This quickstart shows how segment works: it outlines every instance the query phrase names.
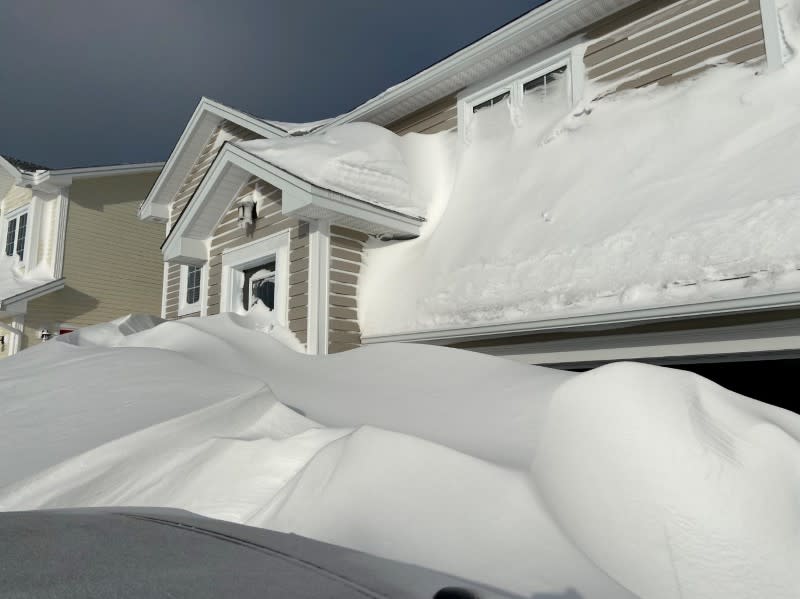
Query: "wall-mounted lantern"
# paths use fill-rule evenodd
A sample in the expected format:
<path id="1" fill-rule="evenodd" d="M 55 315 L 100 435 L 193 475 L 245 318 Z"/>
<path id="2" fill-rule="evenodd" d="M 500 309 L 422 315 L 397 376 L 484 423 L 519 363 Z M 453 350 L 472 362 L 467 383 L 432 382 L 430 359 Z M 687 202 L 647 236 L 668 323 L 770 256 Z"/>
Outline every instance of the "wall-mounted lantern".
<path id="1" fill-rule="evenodd" d="M 49 340 L 52 336 L 52 335 L 47 328 L 43 328 L 40 333 L 40 337 L 41 341 L 45 341 Z"/>
<path id="2" fill-rule="evenodd" d="M 260 192 L 255 189 L 242 198 L 237 203 L 238 213 L 237 222 L 239 228 L 245 231 L 251 227 L 257 217 L 257 206 L 261 196 Z"/>

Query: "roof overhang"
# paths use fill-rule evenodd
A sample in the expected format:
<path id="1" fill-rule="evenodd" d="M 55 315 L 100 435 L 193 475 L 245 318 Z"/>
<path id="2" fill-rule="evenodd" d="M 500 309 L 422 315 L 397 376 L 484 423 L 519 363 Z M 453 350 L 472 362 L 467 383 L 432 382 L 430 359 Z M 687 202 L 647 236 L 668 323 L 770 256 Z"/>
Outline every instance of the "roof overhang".
<path id="1" fill-rule="evenodd" d="M 139 209 L 139 217 L 146 220 L 165 221 L 169 218 L 169 204 L 213 131 L 221 122 L 228 121 L 245 128 L 265 138 L 285 137 L 290 134 L 285 130 L 244 112 L 236 110 L 213 100 L 204 97 L 200 101 L 154 185 Z"/>
<path id="2" fill-rule="evenodd" d="M 640 0 L 551 0 L 497 30 L 376 96 L 347 113 L 333 119 L 320 130 L 354 121 L 367 121 L 381 125 L 386 125 L 442 98 L 449 96 L 565 39 L 579 34 L 598 21 L 634 4 Z"/>
<path id="3" fill-rule="evenodd" d="M 485 340 L 544 333 L 610 330 L 657 322 L 703 318 L 726 315 L 794 308 L 800 308 L 800 291 L 753 295 L 745 298 L 721 299 L 688 304 L 632 309 L 609 312 L 555 317 L 463 327 L 445 328 L 395 334 L 362 335 L 362 343 L 367 344 L 394 342 L 415 342 L 445 345 L 459 342 Z"/>
<path id="4" fill-rule="evenodd" d="M 48 282 L 23 292 L 4 298 L 0 298 L 0 312 L 13 311 L 14 305 L 31 300 L 35 299 L 44 295 L 63 289 L 65 285 L 65 278 L 60 278 Z"/>
<path id="5" fill-rule="evenodd" d="M 164 261 L 192 264 L 200 264 L 208 259 L 208 240 L 241 186 L 254 176 L 274 186 L 282 192 L 282 214 L 306 220 L 325 220 L 338 225 L 377 235 L 381 234 L 417 236 L 424 219 L 407 215 L 385 208 L 318 186 L 227 142 L 220 151 L 188 204 L 162 246 Z"/>

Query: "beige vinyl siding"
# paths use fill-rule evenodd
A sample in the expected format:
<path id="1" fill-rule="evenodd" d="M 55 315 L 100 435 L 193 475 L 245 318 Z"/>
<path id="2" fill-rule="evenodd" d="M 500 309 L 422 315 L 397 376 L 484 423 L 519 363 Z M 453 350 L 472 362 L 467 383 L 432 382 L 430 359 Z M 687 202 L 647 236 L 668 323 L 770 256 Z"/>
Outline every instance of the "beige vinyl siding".
<path id="1" fill-rule="evenodd" d="M 589 36 L 598 40 L 588 46 L 584 57 L 588 79 L 609 85 L 610 90 L 622 90 L 640 87 L 654 83 L 665 84 L 681 80 L 709 67 L 704 61 L 720 58 L 736 63 L 766 57 L 759 0 L 688 0 L 652 1 L 644 2 L 603 21 L 589 31 Z"/>
<path id="2" fill-rule="evenodd" d="M 411 114 L 389 124 L 386 128 L 399 135 L 412 132 L 428 134 L 457 129 L 457 103 L 456 96 L 452 95 L 434 102 L 418 110 Z"/>
<path id="3" fill-rule="evenodd" d="M 357 286 L 360 273 L 364 244 L 367 240 L 367 234 L 333 225 L 330 232 L 330 267 L 328 353 L 335 353 L 358 347 L 362 341 L 357 318 Z"/>
<path id="4" fill-rule="evenodd" d="M 80 327 L 108 321 L 132 313 L 160 314 L 163 269 L 160 250 L 164 230 L 162 224 L 142 222 L 137 218 L 137 210 L 142 198 L 146 196 L 158 173 L 152 173 L 77 180 L 71 185 L 64 252 L 64 266 L 65 288 L 29 302 L 25 322 L 24 348 L 38 342 L 39 331 L 43 328 L 53 331 L 59 324 L 66 323 Z"/>
<path id="5" fill-rule="evenodd" d="M 208 280 L 208 314 L 216 314 L 220 312 L 221 292 L 222 254 L 224 250 L 234 248 L 286 230 L 290 231 L 289 257 L 290 261 L 289 284 L 289 328 L 303 344 L 307 341 L 308 318 L 309 238 L 308 224 L 283 215 L 281 211 L 281 192 L 271 185 L 253 177 L 232 200 L 228 209 L 213 232 L 209 257 Z M 238 227 L 236 202 L 251 192 L 256 186 L 265 198 L 260 204 L 257 217 L 252 230 L 245 232 Z M 172 306 L 173 299 L 168 298 L 168 306 Z M 173 311 L 167 315 L 172 317 Z"/>
<path id="6" fill-rule="evenodd" d="M 17 209 L 29 204 L 32 198 L 32 193 L 31 189 L 21 187 L 17 186 L 13 186 L 2 201 L 2 212 L 4 215 Z"/>
<path id="7" fill-rule="evenodd" d="M 173 226 L 180 216 L 216 157 L 224 141 L 237 141 L 254 139 L 258 137 L 254 132 L 224 120 L 212 133 L 192 166 L 170 205 L 170 215 L 169 228 Z M 173 290 L 167 294 L 165 305 L 165 314 L 167 318 L 178 318 L 178 298 L 175 293 L 180 281 L 180 269 L 178 264 L 170 264 L 168 269 L 167 288 Z"/>
<path id="8" fill-rule="evenodd" d="M 0 198 L 2 198 L 11 190 L 14 185 L 15 178 L 8 172 L 4 169 L 0 169 Z"/>

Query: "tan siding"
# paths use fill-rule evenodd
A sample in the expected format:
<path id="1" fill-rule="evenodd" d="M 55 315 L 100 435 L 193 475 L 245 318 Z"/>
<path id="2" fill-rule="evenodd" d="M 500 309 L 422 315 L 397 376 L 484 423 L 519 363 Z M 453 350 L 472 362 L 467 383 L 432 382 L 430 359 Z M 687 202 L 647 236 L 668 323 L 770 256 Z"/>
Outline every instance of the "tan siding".
<path id="1" fill-rule="evenodd" d="M 765 56 L 759 0 L 661 0 L 644 2 L 601 22 L 589 31 L 589 36 L 598 39 L 587 48 L 584 58 L 589 79 L 609 85 L 609 91 L 640 87 L 657 82 L 661 84 L 672 83 L 709 67 L 705 62 L 711 59 L 724 58 L 731 62 L 741 62 Z"/>
<path id="2" fill-rule="evenodd" d="M 457 104 L 456 97 L 452 95 L 437 101 L 411 114 L 388 125 L 388 129 L 400 135 L 412 132 L 419 133 L 436 133 L 442 131 L 457 129 Z"/>
<path id="3" fill-rule="evenodd" d="M 163 238 L 163 225 L 139 221 L 137 210 L 142 198 L 146 196 L 156 177 L 154 173 L 79 180 L 71 185 L 64 254 L 64 276 L 67 284 L 64 289 L 30 301 L 25 321 L 25 347 L 38 342 L 38 333 L 43 327 L 52 330 L 60 324 L 67 323 L 80 327 L 108 321 L 132 313 L 160 314 L 163 268 L 159 246 Z"/>
<path id="4" fill-rule="evenodd" d="M 5 214 L 22 207 L 29 203 L 32 197 L 32 193 L 31 189 L 15 186 L 13 186 L 2 201 L 2 213 Z"/>
<path id="5" fill-rule="evenodd" d="M 308 278 L 309 262 L 308 225 L 293 218 L 288 218 L 281 213 L 281 193 L 270 185 L 253 177 L 232 200 L 230 205 L 212 234 L 209 262 L 208 291 L 208 314 L 219 314 L 221 301 L 220 294 L 223 251 L 284 231 L 290 230 L 290 241 L 289 328 L 302 342 L 306 342 L 308 323 Z M 245 232 L 236 226 L 237 210 L 234 205 L 240 198 L 250 193 L 256 185 L 264 195 L 264 201 L 259 208 L 258 216 L 251 231 Z M 177 300 L 175 305 L 177 313 Z"/>
<path id="6" fill-rule="evenodd" d="M 363 245 L 367 239 L 366 234 L 341 227 L 331 226 L 330 249 L 331 257 L 330 268 L 328 352 L 335 353 L 358 347 L 361 343 L 360 330 L 357 317 L 357 283 L 362 259 Z"/>

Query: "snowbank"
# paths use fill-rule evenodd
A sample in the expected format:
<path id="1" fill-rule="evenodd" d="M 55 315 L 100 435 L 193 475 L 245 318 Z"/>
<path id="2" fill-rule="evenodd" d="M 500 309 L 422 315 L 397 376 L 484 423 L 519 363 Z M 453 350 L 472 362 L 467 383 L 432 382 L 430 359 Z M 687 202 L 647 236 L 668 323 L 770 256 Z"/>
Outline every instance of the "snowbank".
<path id="1" fill-rule="evenodd" d="M 417 240 L 389 246 L 377 243 L 367 253 L 360 289 L 361 329 L 367 336 L 586 313 L 756 295 L 800 288 L 800 185 L 796 173 L 796 156 L 800 155 L 800 60 L 794 58 L 783 70 L 764 74 L 764 67 L 717 67 L 684 84 L 631 91 L 588 102 L 567 113 L 564 104 L 532 103 L 526 114 L 511 116 L 505 104 L 477 113 L 469 145 L 462 145 L 454 133 L 448 139 L 458 153 L 453 186 L 433 201 L 447 206 Z M 588 89 L 584 97 L 595 98 L 601 89 Z"/>
<path id="2" fill-rule="evenodd" d="M 33 270 L 26 273 L 24 267 L 17 256 L 7 256 L 4 252 L 0 254 L 0 300 L 6 299 L 33 289 L 54 280 L 49 274 L 42 270 Z"/>
<path id="3" fill-rule="evenodd" d="M 298 137 L 241 142 L 238 146 L 314 184 L 372 204 L 413 216 L 425 217 L 431 199 L 428 195 L 431 183 L 437 181 L 436 169 L 441 166 L 439 140 L 434 138 L 422 148 L 419 140 L 409 141 L 381 127 L 367 123 L 350 123 L 321 132 Z M 437 159 L 431 164 L 431 154 Z"/>
<path id="4" fill-rule="evenodd" d="M 690 373 L 623 363 L 579 375 L 526 366 L 484 355 L 438 347 L 403 345 L 370 347 L 322 358 L 297 353 L 280 340 L 283 336 L 262 308 L 242 318 L 227 314 L 169 322 L 135 316 L 61 337 L 0 362 L 0 509 L 105 505 L 146 505 L 184 508 L 206 515 L 299 534 L 479 580 L 523 594 L 559 595 L 572 588 L 586 598 L 770 597 L 795 599 L 800 591 L 800 536 L 800 416 L 732 393 Z"/>

